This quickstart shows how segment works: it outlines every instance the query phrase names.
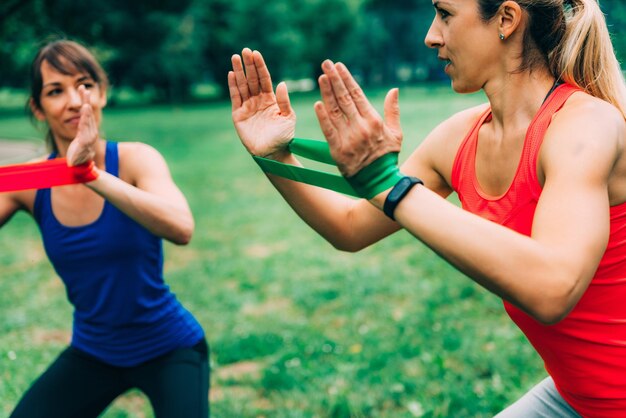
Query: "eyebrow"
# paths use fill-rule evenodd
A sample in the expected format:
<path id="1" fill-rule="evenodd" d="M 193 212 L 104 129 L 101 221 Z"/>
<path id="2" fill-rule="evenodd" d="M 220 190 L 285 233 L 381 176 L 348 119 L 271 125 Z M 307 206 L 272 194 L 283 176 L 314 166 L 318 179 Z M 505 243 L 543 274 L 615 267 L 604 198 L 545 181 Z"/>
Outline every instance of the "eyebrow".
<path id="1" fill-rule="evenodd" d="M 42 84 L 42 88 L 44 88 L 48 86 L 57 86 L 62 84 L 59 82 L 51 82 L 43 85 Z M 75 80 L 78 82 L 79 82 L 91 79 L 91 77 L 86 75 L 85 75 Z"/>

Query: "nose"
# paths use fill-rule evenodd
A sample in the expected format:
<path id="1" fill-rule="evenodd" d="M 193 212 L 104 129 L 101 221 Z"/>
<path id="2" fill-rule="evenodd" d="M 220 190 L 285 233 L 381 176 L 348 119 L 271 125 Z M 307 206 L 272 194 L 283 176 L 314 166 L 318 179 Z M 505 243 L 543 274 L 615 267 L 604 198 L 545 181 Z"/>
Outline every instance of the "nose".
<path id="1" fill-rule="evenodd" d="M 70 88 L 67 90 L 68 98 L 68 105 L 73 108 L 80 108 L 82 104 L 82 101 L 78 90 L 74 88 Z"/>
<path id="2" fill-rule="evenodd" d="M 424 42 L 427 47 L 432 48 L 437 48 L 443 46 L 443 38 L 440 30 L 436 26 L 436 19 L 433 20 L 427 33 Z"/>

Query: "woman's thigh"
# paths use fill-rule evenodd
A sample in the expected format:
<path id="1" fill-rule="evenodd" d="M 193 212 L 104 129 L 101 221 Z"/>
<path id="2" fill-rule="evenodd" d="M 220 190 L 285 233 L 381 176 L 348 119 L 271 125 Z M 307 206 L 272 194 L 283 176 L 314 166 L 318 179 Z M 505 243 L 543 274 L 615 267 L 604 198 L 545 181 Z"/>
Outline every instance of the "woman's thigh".
<path id="1" fill-rule="evenodd" d="M 32 385 L 23 396 L 9 418 L 85 418 L 96 417 L 119 395 L 128 389 L 117 370 L 69 346 L 49 367 Z"/>
<path id="2" fill-rule="evenodd" d="M 168 354 L 151 361 L 134 369 L 130 379 L 136 387 L 146 394 L 152 404 L 156 418 L 207 418 L 209 414 L 208 394 L 209 390 L 208 346 L 204 340 L 192 348 L 177 349 Z"/>

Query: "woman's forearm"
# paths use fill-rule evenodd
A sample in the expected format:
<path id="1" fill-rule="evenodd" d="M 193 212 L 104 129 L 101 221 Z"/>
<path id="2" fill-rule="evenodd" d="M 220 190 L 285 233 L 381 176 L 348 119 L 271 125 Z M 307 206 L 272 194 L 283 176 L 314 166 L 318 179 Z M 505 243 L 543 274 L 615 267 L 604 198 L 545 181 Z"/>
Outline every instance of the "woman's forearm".
<path id="1" fill-rule="evenodd" d="M 148 192 L 131 185 L 108 173 L 101 171 L 97 180 L 85 184 L 131 218 L 140 224 L 153 234 L 180 245 L 186 244 L 190 241 L 194 228 L 194 219 L 183 197 L 171 199 Z"/>

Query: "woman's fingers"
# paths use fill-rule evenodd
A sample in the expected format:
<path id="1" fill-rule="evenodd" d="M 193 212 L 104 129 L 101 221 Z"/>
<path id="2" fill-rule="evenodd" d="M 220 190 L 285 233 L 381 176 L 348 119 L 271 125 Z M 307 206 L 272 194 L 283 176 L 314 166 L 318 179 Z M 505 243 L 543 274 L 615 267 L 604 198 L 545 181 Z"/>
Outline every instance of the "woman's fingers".
<path id="1" fill-rule="evenodd" d="M 393 89 L 388 95 L 385 101 L 385 116 L 389 121 L 388 125 L 371 104 L 356 81 L 345 66 L 340 63 L 334 64 L 328 60 L 321 64 L 324 74 L 320 76 L 319 82 L 322 101 L 315 104 L 315 111 L 322 130 L 329 144 L 331 153 L 343 175 L 348 176 L 353 175 L 379 157 L 389 152 L 398 151 L 402 136 L 400 124 L 397 88 Z"/>
<path id="2" fill-rule="evenodd" d="M 229 94 L 231 99 L 232 109 L 233 111 L 239 108 L 242 104 L 242 100 L 237 84 L 236 77 L 234 71 L 229 71 L 228 76 L 228 82 Z"/>
<path id="3" fill-rule="evenodd" d="M 361 88 L 347 68 L 343 63 L 337 63 L 335 67 L 344 87 L 348 92 L 354 106 L 358 109 L 358 113 L 362 116 L 367 117 L 377 117 L 378 115 L 374 108 L 369 101 Z"/>
<path id="4" fill-rule="evenodd" d="M 79 122 L 78 131 L 81 142 L 88 144 L 95 142 L 97 134 L 96 122 L 90 100 L 91 95 L 91 91 L 87 90 L 83 84 L 79 88 L 79 93 L 81 97 L 81 116 Z"/>
<path id="5" fill-rule="evenodd" d="M 270 73 L 264 60 L 262 54 L 258 51 L 253 51 L 252 56 L 254 60 L 254 64 L 260 85 L 260 93 L 273 93 L 273 87 L 271 79 Z"/>
<path id="6" fill-rule="evenodd" d="M 325 111 L 328 116 L 329 121 L 336 127 L 342 127 L 346 125 L 346 117 L 338 102 L 328 76 L 325 73 L 318 78 L 322 100 L 325 107 Z"/>
<path id="7" fill-rule="evenodd" d="M 279 110 L 282 116 L 290 116 L 293 110 L 291 106 L 287 88 L 286 83 L 282 82 L 277 85 L 276 91 L 276 99 Z"/>
<path id="8" fill-rule="evenodd" d="M 317 101 L 314 105 L 314 109 L 322 132 L 328 143 L 330 148 L 333 149 L 338 145 L 339 137 L 336 129 L 327 111 L 326 105 L 320 101 Z"/>
<path id="9" fill-rule="evenodd" d="M 387 125 L 394 133 L 394 134 L 401 133 L 400 116 L 399 99 L 398 101 L 399 92 L 400 91 L 396 88 L 390 90 L 387 94 L 385 98 L 384 105 L 384 118 Z"/>
<path id="10" fill-rule="evenodd" d="M 90 100 L 91 92 L 83 85 L 78 86 L 78 90 L 81 100 L 81 105 L 90 104 Z"/>
<path id="11" fill-rule="evenodd" d="M 330 60 L 325 60 L 322 64 L 322 68 L 330 83 L 335 101 L 342 112 L 348 119 L 353 119 L 357 117 L 359 113 L 350 92 L 345 83 L 342 77 L 337 70 L 337 65 L 333 64 Z"/>
<path id="12" fill-rule="evenodd" d="M 84 85 L 80 85 L 78 90 L 81 100 L 80 119 L 78 124 L 76 136 L 70 145 L 67 152 L 67 157 L 68 165 L 72 166 L 80 164 L 93 159 L 95 155 L 95 150 L 94 148 L 98 138 L 98 127 L 90 100 L 91 100 L 91 91 L 87 90 Z"/>
<path id="13" fill-rule="evenodd" d="M 231 57 L 231 61 L 233 69 L 228 75 L 228 86 L 233 110 L 242 106 L 244 102 L 250 98 L 263 93 L 273 94 L 273 88 L 270 74 L 262 56 L 259 51 L 253 51 L 248 48 L 243 48 L 241 55 L 235 54 Z"/>
<path id="14" fill-rule="evenodd" d="M 251 96 L 259 95 L 259 76 L 257 72 L 257 69 L 253 55 L 253 52 L 249 48 L 245 48 L 242 52 L 242 55 L 248 87 Z"/>
<path id="15" fill-rule="evenodd" d="M 231 61 L 233 67 L 233 71 L 235 75 L 236 85 L 239 91 L 242 101 L 246 100 L 250 97 L 250 93 L 249 89 L 248 84 L 244 70 L 242 61 L 241 56 L 236 54 L 232 56 Z"/>

